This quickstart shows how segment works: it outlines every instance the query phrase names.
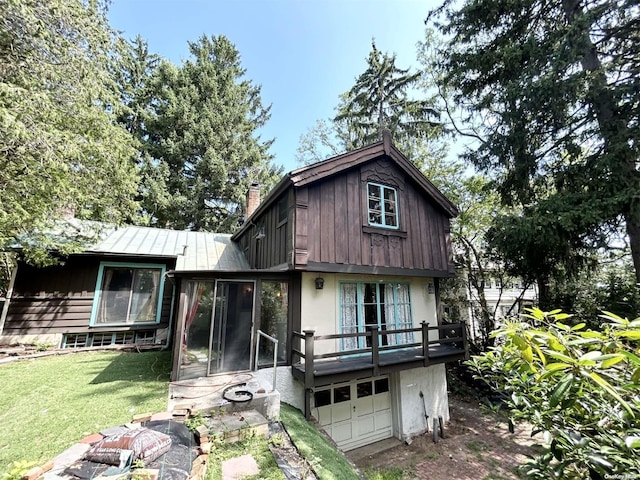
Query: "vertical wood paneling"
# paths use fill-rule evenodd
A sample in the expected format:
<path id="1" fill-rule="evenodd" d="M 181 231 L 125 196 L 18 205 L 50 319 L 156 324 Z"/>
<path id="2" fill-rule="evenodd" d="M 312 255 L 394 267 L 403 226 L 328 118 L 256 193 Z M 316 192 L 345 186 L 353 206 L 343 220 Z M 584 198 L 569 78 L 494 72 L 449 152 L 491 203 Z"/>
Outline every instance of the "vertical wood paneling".
<path id="1" fill-rule="evenodd" d="M 320 184 L 320 207 L 319 211 L 320 215 L 320 226 L 321 230 L 320 235 L 321 240 L 320 247 L 320 253 L 321 262 L 330 263 L 335 263 L 336 240 L 335 233 L 335 179 L 334 181 L 324 182 Z"/>
<path id="2" fill-rule="evenodd" d="M 308 251 L 309 245 L 308 233 L 309 229 L 308 204 L 308 188 L 305 187 L 300 189 L 296 193 L 296 198 L 295 202 L 296 208 L 295 231 L 295 254 L 294 263 L 302 265 L 306 265 L 309 257 Z"/>
<path id="3" fill-rule="evenodd" d="M 403 258 L 402 252 L 403 246 L 406 242 L 405 239 L 395 236 L 388 237 L 389 261 L 389 266 L 393 267 L 402 268 L 403 266 Z"/>
<path id="4" fill-rule="evenodd" d="M 362 193 L 360 187 L 360 176 L 358 171 L 347 173 L 347 203 L 346 207 L 347 215 L 348 239 L 348 263 L 358 265 L 362 263 L 362 232 L 361 203 Z"/>
<path id="5" fill-rule="evenodd" d="M 419 214 L 420 218 L 422 242 L 423 247 L 422 252 L 422 261 L 423 268 L 432 269 L 434 268 L 434 256 L 437 256 L 437 238 L 434 243 L 433 236 L 436 230 L 436 226 L 434 224 L 434 220 L 435 220 L 431 214 L 431 209 L 428 204 L 421 205 Z"/>
<path id="6" fill-rule="evenodd" d="M 321 256 L 321 238 L 320 207 L 321 209 L 320 198 L 320 190 L 317 186 L 308 188 L 308 208 L 307 212 L 308 224 L 308 250 L 309 260 L 320 261 Z"/>
<path id="7" fill-rule="evenodd" d="M 334 218 L 335 238 L 335 263 L 343 264 L 348 263 L 348 208 L 347 185 L 347 176 L 336 177 L 335 186 Z"/>
<path id="8" fill-rule="evenodd" d="M 307 261 L 329 264 L 340 264 L 448 271 L 450 251 L 446 236 L 448 218 L 421 189 L 407 179 L 403 171 L 388 159 L 382 158 L 332 177 L 328 177 L 296 190 L 295 227 L 295 256 L 297 265 L 305 265 Z M 386 178 L 397 191 L 400 225 L 398 232 L 388 229 L 380 229 L 380 233 L 375 232 L 368 226 L 366 185 L 368 181 L 384 184 Z"/>
<path id="9" fill-rule="evenodd" d="M 362 225 L 368 225 L 368 207 L 367 184 L 359 177 L 360 200 L 360 218 L 358 224 L 360 242 L 361 248 L 361 265 L 372 265 L 372 248 L 373 250 L 371 235 L 362 233 Z"/>
<path id="10" fill-rule="evenodd" d="M 422 227 L 420 219 L 421 217 L 420 213 L 422 209 L 417 197 L 414 193 L 416 191 L 412 188 L 407 188 L 406 191 L 409 196 L 408 201 L 410 212 L 409 216 L 410 228 L 407 229 L 408 239 L 411 243 L 411 255 L 408 266 L 410 268 L 424 268 L 423 254 L 424 252 Z"/>
<path id="11" fill-rule="evenodd" d="M 280 224 L 279 217 L 279 202 L 283 197 L 278 198 L 258 217 L 252 219 L 252 224 L 237 241 L 241 246 L 251 267 L 260 269 L 273 267 L 287 262 L 291 243 L 290 237 L 291 225 L 293 216 L 291 203 L 294 197 L 286 191 L 284 198 L 286 199 L 288 216 L 287 221 Z M 264 237 L 260 239 L 256 238 L 260 230 L 260 227 L 264 227 Z"/>
<path id="12" fill-rule="evenodd" d="M 371 261 L 373 266 L 380 266 L 382 267 L 389 266 L 388 257 L 389 248 L 388 245 L 389 237 L 384 235 L 375 234 L 371 234 Z"/>

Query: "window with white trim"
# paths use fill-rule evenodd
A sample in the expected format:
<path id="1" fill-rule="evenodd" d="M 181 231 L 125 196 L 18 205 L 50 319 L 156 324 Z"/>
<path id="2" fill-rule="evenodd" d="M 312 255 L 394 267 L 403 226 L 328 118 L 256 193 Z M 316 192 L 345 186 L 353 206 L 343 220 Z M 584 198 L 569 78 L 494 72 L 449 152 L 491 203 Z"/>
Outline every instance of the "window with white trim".
<path id="1" fill-rule="evenodd" d="M 413 342 L 413 332 L 406 333 L 386 334 L 385 330 L 408 329 L 413 327 L 409 284 L 391 283 L 342 282 L 340 286 L 340 333 L 351 333 L 366 332 L 366 327 L 373 326 L 379 328 L 379 345 L 399 345 Z M 371 346 L 371 338 L 352 338 L 342 339 L 342 350 L 352 350 Z"/>
<path id="2" fill-rule="evenodd" d="M 397 229 L 399 225 L 397 199 L 397 193 L 395 189 L 390 187 L 375 183 L 367 183 L 368 210 L 368 219 L 369 225 L 379 227 Z"/>
<path id="3" fill-rule="evenodd" d="M 91 325 L 96 326 L 159 323 L 163 289 L 165 266 L 160 264 L 142 264 L 108 263 L 104 262 L 100 264 L 91 319 Z"/>

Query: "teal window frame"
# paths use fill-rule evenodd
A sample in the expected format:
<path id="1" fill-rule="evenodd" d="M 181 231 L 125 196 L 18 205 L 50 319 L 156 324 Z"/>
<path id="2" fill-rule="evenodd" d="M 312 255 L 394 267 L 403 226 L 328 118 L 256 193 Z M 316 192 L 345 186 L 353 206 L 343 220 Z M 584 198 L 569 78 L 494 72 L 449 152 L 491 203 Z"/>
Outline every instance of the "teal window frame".
<path id="1" fill-rule="evenodd" d="M 380 302 L 380 289 L 387 285 L 391 285 L 393 294 L 393 323 L 389 322 L 390 319 L 385 318 L 388 329 L 409 328 L 413 328 L 413 304 L 411 298 L 411 284 L 404 282 L 353 281 L 344 280 L 339 282 L 339 333 L 341 334 L 345 331 L 344 314 L 346 308 L 353 305 L 345 305 L 344 292 L 343 286 L 349 284 L 356 285 L 356 304 L 357 325 L 356 332 L 361 333 L 366 332 L 365 313 L 364 288 L 365 284 L 371 284 L 376 286 L 376 310 L 377 324 L 380 329 L 382 314 L 381 313 L 383 306 Z M 399 286 L 407 287 L 408 296 L 408 304 L 410 320 L 399 325 L 399 308 L 408 306 L 406 302 L 400 302 L 398 291 Z M 409 341 L 401 342 L 398 341 L 400 334 L 395 334 L 396 340 L 394 345 L 401 346 L 407 343 L 413 343 L 413 333 L 409 333 L 410 337 Z M 357 340 L 357 347 L 354 349 L 362 349 L 367 348 L 365 337 L 359 337 Z M 352 350 L 346 344 L 346 339 L 341 339 L 341 350 L 345 351 Z"/>
<path id="2" fill-rule="evenodd" d="M 160 324 L 162 302 L 163 300 L 165 279 L 166 265 L 162 264 L 152 263 L 116 262 L 101 262 L 99 266 L 90 320 L 90 327 L 130 326 L 155 325 Z M 132 322 L 134 321 L 97 323 L 98 311 L 101 297 L 103 293 L 102 287 L 105 268 L 119 268 L 146 269 L 160 270 L 160 279 L 158 289 L 158 297 L 156 307 L 156 317 L 154 321 L 146 322 Z"/>
<path id="3" fill-rule="evenodd" d="M 368 182 L 366 187 L 367 199 L 367 214 L 368 224 L 374 227 L 398 230 L 400 227 L 400 223 L 398 203 L 398 194 L 396 189 L 387 185 L 385 185 L 373 182 Z M 371 202 L 375 200 L 376 197 L 370 197 L 370 185 L 379 188 L 379 197 L 377 197 L 379 201 L 379 208 L 372 208 Z M 393 197 L 394 211 L 388 211 L 387 209 L 385 197 L 385 190 L 393 191 Z M 387 217 L 392 215 L 395 219 L 395 225 L 387 224 Z M 380 223 L 373 220 L 378 214 L 380 217 Z"/>

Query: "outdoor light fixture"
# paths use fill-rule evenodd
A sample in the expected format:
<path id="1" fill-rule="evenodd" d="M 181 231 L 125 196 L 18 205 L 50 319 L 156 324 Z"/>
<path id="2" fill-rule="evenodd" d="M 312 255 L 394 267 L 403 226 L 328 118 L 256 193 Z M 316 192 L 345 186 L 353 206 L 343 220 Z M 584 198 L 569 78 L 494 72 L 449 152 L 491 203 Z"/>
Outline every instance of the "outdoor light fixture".
<path id="1" fill-rule="evenodd" d="M 428 282 L 427 286 L 428 294 L 435 294 L 435 286 L 433 282 Z"/>
<path id="2" fill-rule="evenodd" d="M 315 288 L 318 289 L 323 289 L 324 285 L 324 279 L 321 277 L 317 277 L 315 280 Z"/>

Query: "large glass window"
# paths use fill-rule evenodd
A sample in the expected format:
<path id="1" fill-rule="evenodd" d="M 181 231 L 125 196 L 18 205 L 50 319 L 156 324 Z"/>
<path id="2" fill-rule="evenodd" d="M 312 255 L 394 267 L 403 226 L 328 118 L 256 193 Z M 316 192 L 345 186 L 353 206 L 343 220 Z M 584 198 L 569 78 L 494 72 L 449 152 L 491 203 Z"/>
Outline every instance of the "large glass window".
<path id="1" fill-rule="evenodd" d="M 270 336 L 278 340 L 277 362 L 286 362 L 286 349 L 288 318 L 288 283 L 277 281 L 263 281 L 261 291 L 261 303 L 260 330 Z M 273 353 L 274 343 L 262 337 L 260 340 L 259 353 L 259 366 L 273 365 Z"/>
<path id="2" fill-rule="evenodd" d="M 389 283 L 344 282 L 340 284 L 340 319 L 341 333 L 348 333 L 365 332 L 367 327 L 376 326 L 380 332 L 379 339 L 380 345 L 393 345 L 413 343 L 413 336 L 411 332 L 405 333 L 389 334 L 385 333 L 386 330 L 409 329 L 413 327 L 409 289 L 409 284 Z M 347 351 L 371 346 L 371 338 L 347 338 L 342 340 L 342 348 Z"/>
<path id="3" fill-rule="evenodd" d="M 373 183 L 368 183 L 367 187 L 368 199 L 368 213 L 369 225 L 397 229 L 399 225 L 398 218 L 397 199 L 396 190 L 390 187 Z"/>
<path id="4" fill-rule="evenodd" d="M 92 325 L 126 324 L 157 323 L 159 320 L 163 287 L 164 265 L 149 264 L 139 265 L 108 263 L 102 263 L 99 268 L 98 279 L 91 321 Z"/>

